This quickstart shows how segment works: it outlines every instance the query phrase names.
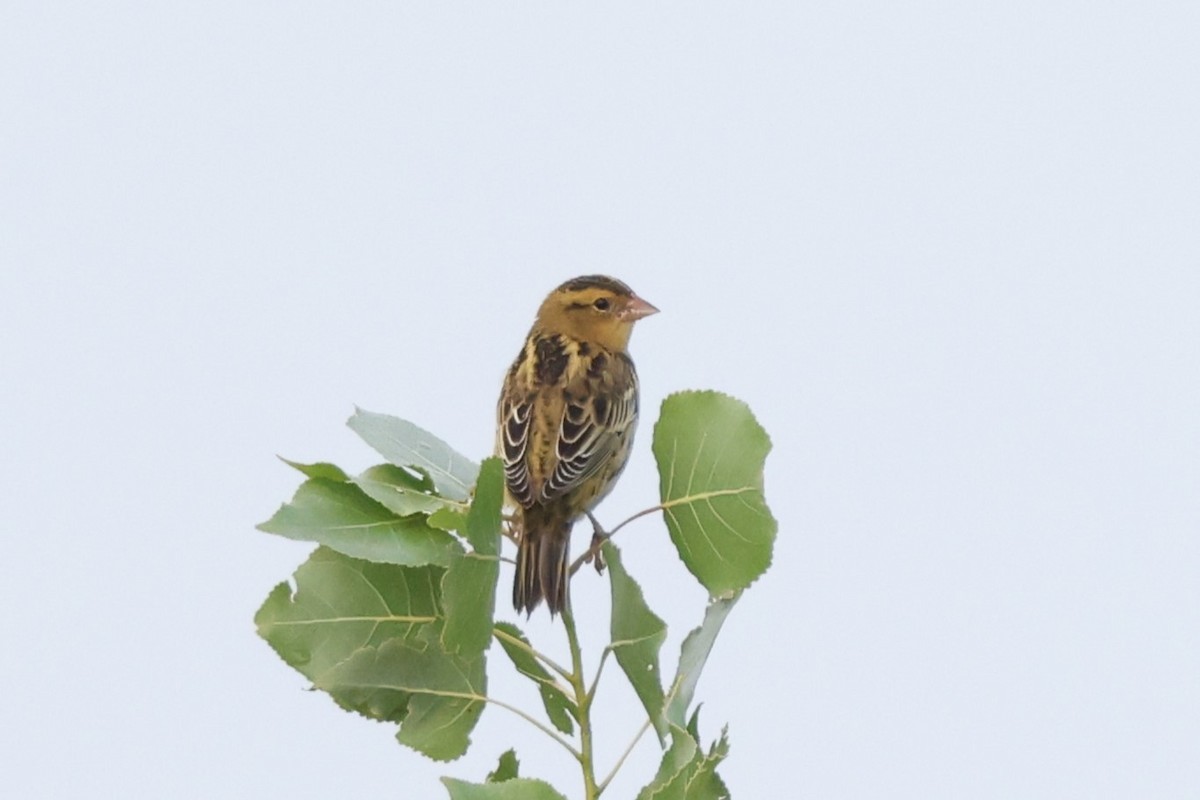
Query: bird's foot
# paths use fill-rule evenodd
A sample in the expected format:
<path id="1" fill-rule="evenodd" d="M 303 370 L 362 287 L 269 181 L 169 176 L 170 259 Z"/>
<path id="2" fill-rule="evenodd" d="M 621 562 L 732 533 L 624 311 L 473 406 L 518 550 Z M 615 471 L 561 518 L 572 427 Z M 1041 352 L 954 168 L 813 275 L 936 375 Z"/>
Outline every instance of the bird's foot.
<path id="1" fill-rule="evenodd" d="M 593 563 L 598 574 L 602 575 L 606 567 L 605 562 L 601 553 L 601 548 L 603 544 L 609 537 L 594 516 L 589 512 L 587 515 L 593 526 L 593 537 L 588 551 L 588 555 L 585 561 Z"/>

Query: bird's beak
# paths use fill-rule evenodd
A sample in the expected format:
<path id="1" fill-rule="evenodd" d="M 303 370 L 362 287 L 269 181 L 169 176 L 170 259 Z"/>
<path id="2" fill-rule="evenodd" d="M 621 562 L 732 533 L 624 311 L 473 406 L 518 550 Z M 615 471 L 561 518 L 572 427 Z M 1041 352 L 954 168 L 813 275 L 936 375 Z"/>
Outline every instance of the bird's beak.
<path id="1" fill-rule="evenodd" d="M 654 314 L 659 312 L 659 309 L 634 294 L 628 303 L 620 313 L 621 318 L 626 321 L 633 322 Z"/>

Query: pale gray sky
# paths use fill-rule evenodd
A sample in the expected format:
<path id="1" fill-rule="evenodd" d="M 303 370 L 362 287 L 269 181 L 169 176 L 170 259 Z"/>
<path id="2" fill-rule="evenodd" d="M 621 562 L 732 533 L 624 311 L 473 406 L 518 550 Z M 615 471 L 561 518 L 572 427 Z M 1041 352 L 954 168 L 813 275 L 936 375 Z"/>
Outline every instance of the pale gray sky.
<path id="1" fill-rule="evenodd" d="M 781 525 L 774 566 L 731 615 L 698 690 L 707 736 L 729 722 L 733 750 L 722 771 L 736 798 L 1195 798 L 1200 788 L 1200 9 L 1195 3 L 1070 3 L 604 4 L 603 8 L 394 3 L 11 3 L 0 10 L 0 431 L 7 542 L 0 572 L 0 793 L 13 797 L 443 797 L 437 775 L 480 779 L 512 744 L 526 769 L 578 797 L 574 766 L 530 728 L 498 708 L 487 710 L 462 761 L 436 765 L 394 743 L 391 729 L 342 713 L 256 639 L 251 615 L 309 548 L 255 531 L 299 481 L 274 455 L 364 467 L 377 459 L 342 423 L 356 405 L 413 419 L 475 458 L 488 454 L 498 385 L 544 292 L 576 273 L 611 272 L 663 310 L 634 335 L 647 419 L 631 467 L 601 513 L 613 521 L 653 503 L 656 487 L 647 433 L 662 397 L 680 388 L 718 388 L 747 400 L 774 439 L 766 494 Z M 627 565 L 671 627 L 665 664 L 701 613 L 702 595 L 674 557 L 660 522 L 647 519 L 620 534 Z M 608 765 L 637 727 L 638 705 L 612 670 L 598 749 Z M 606 631 L 605 583 L 585 574 L 575 590 L 594 655 Z M 611 793 L 630 798 L 655 770 L 657 746 L 644 740 Z M 537 704 L 498 657 L 491 687 L 503 698 Z M 540 615 L 526 630 L 561 650 L 561 637 Z"/>

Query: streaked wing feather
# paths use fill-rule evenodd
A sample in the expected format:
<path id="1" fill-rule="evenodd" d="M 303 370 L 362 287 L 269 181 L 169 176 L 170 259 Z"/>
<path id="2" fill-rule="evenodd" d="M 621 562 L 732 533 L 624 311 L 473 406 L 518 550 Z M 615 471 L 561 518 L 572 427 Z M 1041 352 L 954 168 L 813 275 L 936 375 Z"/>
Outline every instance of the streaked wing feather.
<path id="1" fill-rule="evenodd" d="M 635 375 L 633 380 L 621 390 L 591 397 L 581 402 L 568 402 L 564 408 L 556 449 L 556 463 L 554 469 L 542 487 L 539 499 L 544 502 L 567 493 L 593 476 L 611 459 L 636 419 L 637 388 Z"/>
<path id="2" fill-rule="evenodd" d="M 533 405 L 532 398 L 526 398 L 519 402 L 505 396 L 501 405 L 501 448 L 507 487 L 515 500 L 522 506 L 527 508 L 533 504 L 534 492 L 531 484 L 528 461 L 526 455 L 528 451 L 531 427 L 530 423 Z"/>

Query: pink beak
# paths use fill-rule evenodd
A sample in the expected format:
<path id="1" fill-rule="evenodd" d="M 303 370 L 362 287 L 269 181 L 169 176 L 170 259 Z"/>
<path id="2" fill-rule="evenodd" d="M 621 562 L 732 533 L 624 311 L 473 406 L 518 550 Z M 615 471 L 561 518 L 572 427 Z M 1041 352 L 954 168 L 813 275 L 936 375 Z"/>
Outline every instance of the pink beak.
<path id="1" fill-rule="evenodd" d="M 659 309 L 637 296 L 633 295 L 627 305 L 620 312 L 621 319 L 632 322 L 636 321 L 659 312 Z"/>

